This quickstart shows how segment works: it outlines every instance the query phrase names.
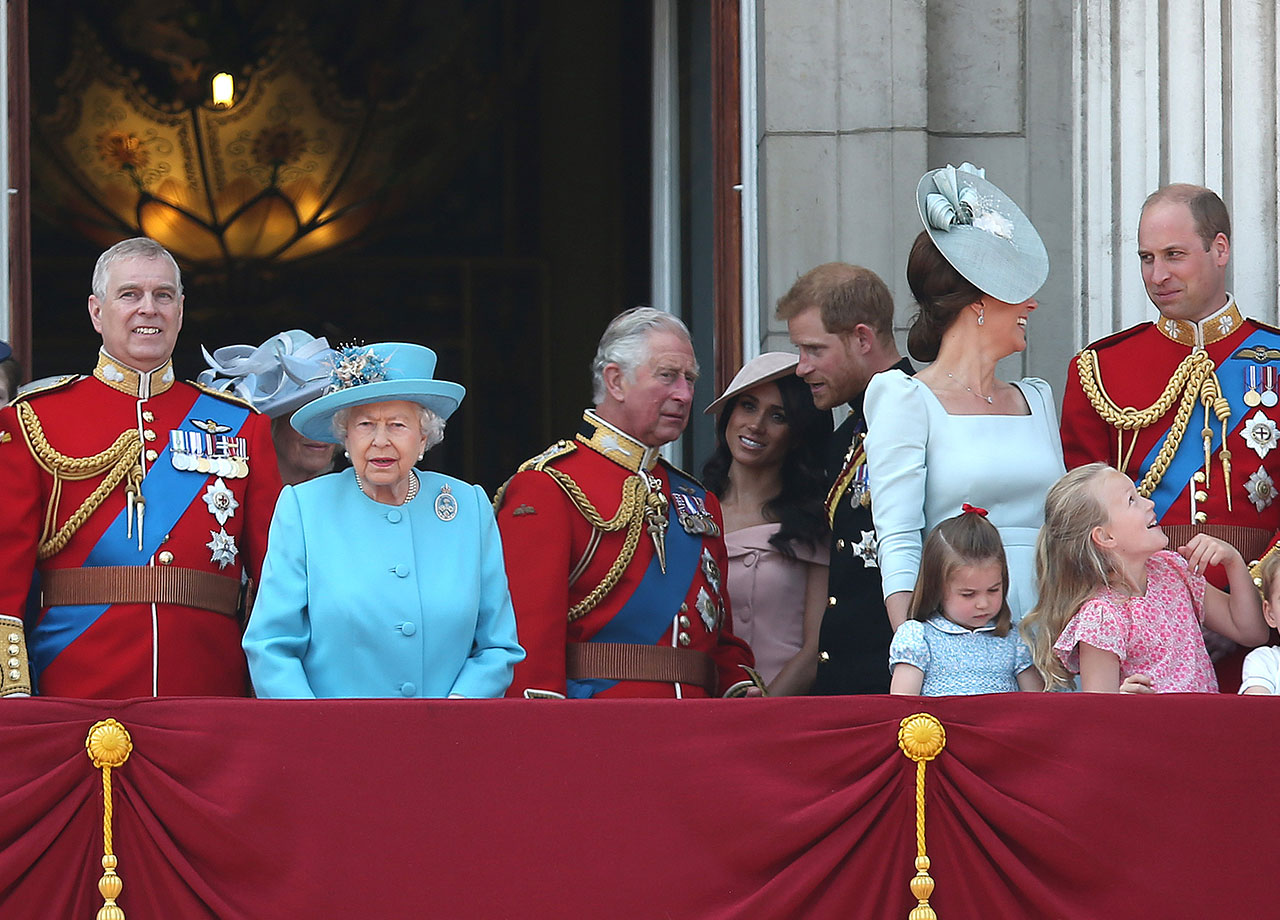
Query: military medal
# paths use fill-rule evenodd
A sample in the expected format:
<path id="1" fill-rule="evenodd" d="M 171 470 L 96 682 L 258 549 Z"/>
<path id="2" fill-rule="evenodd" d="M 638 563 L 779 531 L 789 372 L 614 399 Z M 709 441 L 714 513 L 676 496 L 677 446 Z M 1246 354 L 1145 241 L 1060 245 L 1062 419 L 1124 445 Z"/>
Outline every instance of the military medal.
<path id="1" fill-rule="evenodd" d="M 225 479 L 238 479 L 247 477 L 249 470 L 247 459 L 247 440 L 242 437 L 233 437 L 220 433 L 231 429 L 211 422 L 199 423 L 199 427 L 212 426 L 218 433 L 175 429 L 170 432 L 170 459 L 175 469 L 213 475 Z"/>
<path id="2" fill-rule="evenodd" d="M 1277 369 L 1273 366 L 1268 365 L 1263 367 L 1263 389 L 1260 398 L 1261 405 L 1268 408 L 1276 406 L 1280 399 L 1277 393 Z"/>
<path id="3" fill-rule="evenodd" d="M 701 569 L 708 582 L 717 596 L 722 596 L 721 585 L 721 573 L 718 565 L 716 561 L 709 551 L 704 547 L 701 559 Z"/>
<path id="4" fill-rule="evenodd" d="M 1250 408 L 1255 408 L 1261 404 L 1261 397 L 1259 391 L 1259 367 L 1255 364 L 1248 364 L 1245 370 L 1245 376 L 1247 388 L 1242 398 L 1245 405 Z"/>
<path id="5" fill-rule="evenodd" d="M 698 610 L 703 623 L 708 632 L 714 632 L 719 629 L 723 619 L 723 612 L 719 605 L 712 598 L 705 588 L 700 588 L 695 605 Z"/>
<path id="6" fill-rule="evenodd" d="M 870 503 L 869 474 L 866 464 L 862 463 L 855 469 L 854 478 L 850 486 L 850 504 L 852 508 L 867 507 Z"/>
<path id="7" fill-rule="evenodd" d="M 1259 466 L 1259 469 L 1249 477 L 1245 484 L 1245 488 L 1249 499 L 1260 513 L 1271 504 L 1275 496 L 1275 485 L 1265 468 Z"/>
<path id="8" fill-rule="evenodd" d="M 1259 409 L 1253 417 L 1249 418 L 1246 422 L 1243 434 L 1247 444 L 1261 458 L 1265 458 L 1272 448 L 1276 446 L 1280 433 L 1275 423 L 1270 419 Z"/>
<path id="9" fill-rule="evenodd" d="M 434 502 L 434 509 L 437 516 L 440 520 L 446 522 L 451 521 L 457 516 L 458 506 L 456 499 L 451 493 L 450 487 L 446 484 L 441 486 L 441 490 Z"/>
<path id="10" fill-rule="evenodd" d="M 875 530 L 861 532 L 861 539 L 850 544 L 850 549 L 853 555 L 861 559 L 864 568 L 878 568 L 877 557 L 878 542 Z"/>
<path id="11" fill-rule="evenodd" d="M 238 552 L 234 537 L 226 532 L 225 528 L 221 528 L 218 532 L 210 531 L 212 539 L 206 545 L 211 551 L 211 562 L 217 563 L 220 569 L 225 569 L 228 565 L 233 563 Z"/>
<path id="12" fill-rule="evenodd" d="M 228 519 L 234 516 L 235 511 L 240 505 L 226 484 L 220 476 L 213 484 L 208 485 L 202 498 L 207 505 L 209 512 L 213 515 L 220 525 L 225 525 Z"/>
<path id="13" fill-rule="evenodd" d="M 673 492 L 672 497 L 676 509 L 679 522 L 686 532 L 695 535 L 719 536 L 720 532 L 719 528 L 701 496 L 680 492 Z"/>

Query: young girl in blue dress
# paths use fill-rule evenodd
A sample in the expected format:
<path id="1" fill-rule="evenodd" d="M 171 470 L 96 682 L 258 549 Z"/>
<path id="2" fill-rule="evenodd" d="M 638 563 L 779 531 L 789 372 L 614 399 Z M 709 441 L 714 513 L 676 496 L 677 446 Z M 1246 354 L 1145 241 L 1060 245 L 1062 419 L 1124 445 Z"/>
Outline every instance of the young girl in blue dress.
<path id="1" fill-rule="evenodd" d="M 1030 652 L 1014 626 L 1008 600 L 1009 572 L 999 532 L 986 518 L 985 510 L 965 504 L 962 514 L 943 520 L 930 534 L 923 546 L 919 573 L 909 606 L 909 619 L 896 631 L 890 647 L 891 693 L 928 696 L 961 695 L 1044 689 L 1044 681 L 1032 662 Z"/>

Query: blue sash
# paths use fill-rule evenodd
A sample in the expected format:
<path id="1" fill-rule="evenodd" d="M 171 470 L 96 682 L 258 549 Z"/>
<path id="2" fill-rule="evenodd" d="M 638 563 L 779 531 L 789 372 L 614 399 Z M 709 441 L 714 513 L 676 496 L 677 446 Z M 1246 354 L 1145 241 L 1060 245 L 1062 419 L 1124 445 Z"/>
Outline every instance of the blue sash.
<path id="1" fill-rule="evenodd" d="M 674 502 L 669 502 L 668 517 L 665 540 L 667 571 L 663 574 L 655 552 L 641 581 L 619 611 L 588 641 L 648 645 L 656 645 L 671 625 L 678 607 L 688 595 L 693 579 L 699 570 L 703 546 L 702 536 L 688 533 L 679 523 Z M 567 680 L 567 697 L 572 698 L 588 698 L 615 685 L 618 681 L 610 679 Z M 672 492 L 679 488 L 705 498 L 705 491 L 694 482 L 668 468 Z"/>
<path id="2" fill-rule="evenodd" d="M 1203 467 L 1204 459 L 1203 440 L 1199 434 L 1204 427 L 1205 407 L 1198 401 L 1194 407 L 1178 450 L 1150 498 L 1154 502 L 1157 519 L 1162 520 L 1183 493 L 1195 472 Z M 1223 397 L 1227 399 L 1231 411 L 1230 424 L 1237 427 L 1251 410 L 1243 402 L 1244 388 L 1242 380 L 1225 381 L 1223 372 L 1233 362 L 1228 357 L 1218 369 Z M 1261 345 L 1275 346 L 1278 342 L 1275 334 L 1267 330 L 1255 330 L 1235 350 Z M 1164 441 L 1164 437 L 1160 437 L 1142 462 L 1135 480 L 1140 482 L 1155 460 Z M 1216 454 L 1222 443 L 1221 425 L 1215 415 L 1210 426 L 1213 431 L 1211 450 Z M 1239 466 L 1233 463 L 1233 487 L 1236 483 Z M 1215 479 L 1221 476 L 1220 466 L 1214 473 Z M 1244 363 L 1236 362 L 1241 369 Z"/>
<path id="3" fill-rule="evenodd" d="M 142 550 L 138 549 L 137 535 L 128 536 L 128 507 L 122 510 L 104 532 L 83 563 L 83 567 L 132 565 L 144 566 L 208 482 L 207 474 L 176 470 L 172 465 L 170 447 L 166 444 L 142 482 L 142 494 L 146 501 Z M 34 686 L 41 671 L 98 619 L 110 604 L 52 606 L 27 634 L 31 675 Z M 211 419 L 237 432 L 250 414 L 248 409 L 202 394 L 187 411 L 181 430 L 196 430 L 190 423 L 190 418 Z"/>

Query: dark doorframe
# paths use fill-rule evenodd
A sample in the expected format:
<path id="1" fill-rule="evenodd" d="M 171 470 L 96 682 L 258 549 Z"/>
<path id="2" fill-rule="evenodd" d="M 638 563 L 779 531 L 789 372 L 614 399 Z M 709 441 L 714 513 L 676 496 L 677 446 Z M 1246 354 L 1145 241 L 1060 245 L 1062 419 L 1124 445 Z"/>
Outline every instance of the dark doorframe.
<path id="1" fill-rule="evenodd" d="M 7 180 L 9 251 L 9 316 L 11 345 L 25 375 L 30 376 L 32 367 L 30 187 L 30 104 L 28 50 L 28 0 L 8 0 L 7 7 L 8 158 L 9 164 Z"/>
<path id="2" fill-rule="evenodd" d="M 737 369 L 742 357 L 742 244 L 740 34 L 739 0 L 714 0 L 711 11 L 712 63 L 713 238 L 713 306 L 715 317 L 715 384 L 717 393 L 724 391 Z"/>

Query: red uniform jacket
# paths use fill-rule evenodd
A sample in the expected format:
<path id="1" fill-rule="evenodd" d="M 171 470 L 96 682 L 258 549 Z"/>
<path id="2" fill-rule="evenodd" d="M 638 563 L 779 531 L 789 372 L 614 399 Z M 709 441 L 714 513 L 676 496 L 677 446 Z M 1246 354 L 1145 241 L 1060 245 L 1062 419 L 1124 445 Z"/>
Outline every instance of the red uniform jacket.
<path id="1" fill-rule="evenodd" d="M 1216 408 L 1228 410 L 1225 426 L 1230 471 L 1224 471 L 1222 452 L 1224 423 L 1214 409 L 1210 410 L 1211 458 L 1206 472 L 1204 447 L 1205 407 L 1197 396 L 1177 450 L 1150 495 L 1162 524 L 1228 528 L 1216 532 L 1238 547 L 1249 563 L 1258 558 L 1280 527 L 1280 502 L 1275 501 L 1275 485 L 1280 482 L 1280 448 L 1273 448 L 1280 419 L 1279 400 L 1267 397 L 1263 388 L 1280 367 L 1280 331 L 1241 317 L 1233 302 L 1223 311 L 1199 324 L 1167 319 L 1134 327 L 1089 346 L 1096 358 L 1101 388 L 1114 406 L 1144 409 L 1152 405 L 1198 342 L 1202 342 L 1223 399 Z M 1062 409 L 1061 432 L 1065 463 L 1068 469 L 1094 461 L 1106 461 L 1141 482 L 1150 470 L 1175 421 L 1184 386 L 1179 385 L 1169 408 L 1153 423 L 1139 430 L 1127 464 L 1134 432 L 1120 432 L 1098 412 L 1082 387 L 1080 358 L 1071 363 Z M 1211 580 L 1223 587 L 1226 581 L 1220 568 Z M 1195 480 L 1206 473 L 1207 482 Z"/>
<path id="2" fill-rule="evenodd" d="M 520 640 L 528 655 L 517 666 L 508 696 L 705 697 L 708 692 L 694 684 L 636 680 L 608 681 L 566 681 L 566 646 L 609 634 L 625 607 L 629 618 L 638 618 L 660 646 L 694 649 L 710 655 L 715 662 L 721 694 L 747 677 L 739 665 L 754 664 L 748 645 L 734 636 L 724 575 L 728 570 L 717 499 L 660 461 L 654 462 L 655 453 L 588 413 L 583 432 L 574 443 L 562 442 L 525 464 L 500 495 L 497 513 Z M 670 607 L 657 603 L 640 610 L 628 606 L 657 552 L 646 528 L 642 531 L 631 560 L 602 595 L 598 590 L 623 552 L 627 529 L 603 532 L 595 528 L 562 482 L 571 481 L 605 522 L 616 518 L 628 480 L 634 481 L 644 463 L 669 501 L 667 542 L 674 545 L 674 529 L 684 527 L 671 484 L 674 476 L 688 493 L 684 509 L 701 508 L 703 524 L 715 523 L 714 535 L 693 533 L 702 557 L 695 560 L 688 583 L 669 588 Z M 598 602 L 572 621 L 568 612 L 595 592 Z M 680 568 L 675 559 L 668 558 L 669 572 Z"/>
<path id="3" fill-rule="evenodd" d="M 27 395 L 0 411 L 0 567 L 0 613 L 23 616 L 33 573 L 106 564 L 169 566 L 240 578 L 243 571 L 256 579 L 265 553 L 269 522 L 281 484 L 267 419 L 235 400 L 174 380 L 171 363 L 145 376 L 115 363 L 103 353 L 94 374 Z M 234 616 L 171 603 L 119 603 L 77 606 L 37 606 L 25 615 L 33 676 L 40 694 L 94 698 L 124 698 L 155 695 L 245 695 L 247 671 L 240 643 L 241 625 Z M 53 554 L 37 562 L 38 546 L 71 519 L 111 471 L 76 480 L 65 473 L 71 460 L 104 452 L 131 430 L 137 436 L 126 470 L 139 461 L 145 505 L 141 525 L 150 550 L 137 551 L 137 515 L 127 524 L 128 477 L 114 485 Z M 216 454 L 219 439 L 225 452 L 245 455 L 195 469 L 198 453 Z M 187 432 L 173 439 L 194 452 L 175 465 L 172 432 Z M 170 495 L 185 495 L 180 508 L 161 506 Z M 209 418 L 220 414 L 235 422 L 227 430 Z M 158 472 L 177 489 L 160 492 Z M 64 468 L 56 484 L 50 466 Z"/>

